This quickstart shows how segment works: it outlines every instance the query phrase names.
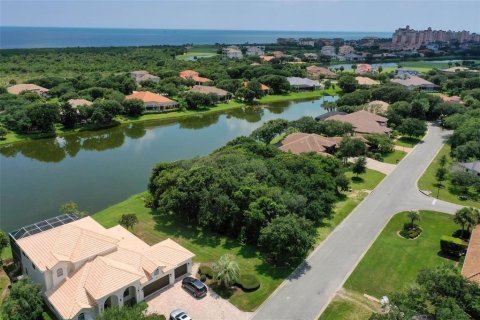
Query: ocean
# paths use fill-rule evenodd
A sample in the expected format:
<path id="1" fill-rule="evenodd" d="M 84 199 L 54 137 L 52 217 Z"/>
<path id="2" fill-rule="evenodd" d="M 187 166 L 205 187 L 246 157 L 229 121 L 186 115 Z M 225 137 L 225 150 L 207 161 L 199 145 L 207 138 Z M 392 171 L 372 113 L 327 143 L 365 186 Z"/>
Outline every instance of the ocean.
<path id="1" fill-rule="evenodd" d="M 97 28 L 57 28 L 35 27 L 9 27 L 1 26 L 0 31 L 0 49 L 27 48 L 50 48 L 73 47 L 100 47 L 123 46 L 138 46 L 199 44 L 241 44 L 252 43 L 263 44 L 276 42 L 276 38 L 285 37 L 298 38 L 302 37 L 321 38 L 343 38 L 347 40 L 360 39 L 364 37 L 372 37 L 388 38 L 392 36 L 392 32 L 344 32 L 322 31 L 264 31 L 230 30 L 196 30 L 174 29 L 119 29 Z"/>

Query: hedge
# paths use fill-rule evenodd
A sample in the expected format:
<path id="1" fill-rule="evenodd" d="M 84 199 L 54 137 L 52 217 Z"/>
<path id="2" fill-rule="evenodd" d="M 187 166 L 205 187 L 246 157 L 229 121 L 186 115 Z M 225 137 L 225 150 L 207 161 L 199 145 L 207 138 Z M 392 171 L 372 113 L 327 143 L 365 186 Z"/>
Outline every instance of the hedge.
<path id="1" fill-rule="evenodd" d="M 445 253 L 458 256 L 462 253 L 467 249 L 467 246 L 462 239 L 449 236 L 445 235 L 443 235 L 440 241 L 441 251 Z"/>
<path id="2" fill-rule="evenodd" d="M 260 282 L 258 278 L 255 275 L 251 274 L 243 274 L 242 276 L 241 274 L 236 284 L 238 286 L 244 290 L 245 291 L 249 292 L 257 290 L 260 286 Z"/>
<path id="3" fill-rule="evenodd" d="M 201 275 L 205 275 L 207 278 L 212 279 L 213 277 L 213 271 L 210 267 L 205 265 L 201 265 L 199 268 L 199 272 Z"/>

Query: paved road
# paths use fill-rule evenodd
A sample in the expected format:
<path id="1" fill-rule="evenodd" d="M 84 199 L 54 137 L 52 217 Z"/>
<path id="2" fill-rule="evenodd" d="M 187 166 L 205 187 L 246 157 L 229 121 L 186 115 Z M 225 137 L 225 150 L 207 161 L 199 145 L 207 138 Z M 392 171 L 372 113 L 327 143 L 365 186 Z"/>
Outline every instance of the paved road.
<path id="1" fill-rule="evenodd" d="M 450 213 L 454 213 L 460 206 L 441 201 L 436 201 L 418 191 L 416 181 L 422 174 L 441 147 L 446 134 L 438 127 L 430 126 L 423 143 L 419 144 L 397 167 L 331 234 L 309 257 L 258 310 L 252 319 L 259 320 L 314 320 L 324 310 L 336 292 L 343 284 L 391 217 L 399 211 L 415 209 L 433 210 Z"/>

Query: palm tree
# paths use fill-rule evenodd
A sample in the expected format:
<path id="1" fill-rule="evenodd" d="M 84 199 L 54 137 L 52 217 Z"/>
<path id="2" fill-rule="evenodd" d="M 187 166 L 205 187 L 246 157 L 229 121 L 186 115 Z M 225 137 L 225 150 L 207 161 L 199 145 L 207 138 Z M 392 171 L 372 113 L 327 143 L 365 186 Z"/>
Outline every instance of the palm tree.
<path id="1" fill-rule="evenodd" d="M 214 277 L 218 282 L 221 285 L 228 287 L 234 284 L 238 280 L 239 276 L 239 267 L 238 263 L 234 260 L 232 256 L 228 255 L 223 255 L 213 266 Z"/>
<path id="2" fill-rule="evenodd" d="M 462 229 L 461 230 L 461 238 L 463 238 L 466 227 L 469 229 L 473 226 L 477 224 L 479 221 L 479 213 L 478 209 L 475 209 L 471 207 L 465 207 L 456 211 L 454 218 L 455 223 L 460 225 Z"/>
<path id="3" fill-rule="evenodd" d="M 410 223 L 411 229 L 414 226 L 416 221 L 420 221 L 420 215 L 418 211 L 419 210 L 412 210 L 408 212 L 408 218 L 409 218 L 411 222 Z"/>

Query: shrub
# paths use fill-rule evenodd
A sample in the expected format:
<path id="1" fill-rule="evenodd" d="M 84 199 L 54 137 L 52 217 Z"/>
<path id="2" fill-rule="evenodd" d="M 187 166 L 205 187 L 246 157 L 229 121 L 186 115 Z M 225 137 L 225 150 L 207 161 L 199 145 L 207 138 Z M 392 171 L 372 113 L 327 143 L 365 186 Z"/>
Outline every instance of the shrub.
<path id="1" fill-rule="evenodd" d="M 199 272 L 201 275 L 205 275 L 208 279 L 212 279 L 213 277 L 213 271 L 211 267 L 204 265 L 203 265 L 199 267 Z"/>
<path id="2" fill-rule="evenodd" d="M 403 228 L 400 232 L 400 235 L 405 238 L 409 239 L 413 239 L 417 237 L 421 234 L 422 230 L 418 225 L 409 223 L 405 223 Z"/>
<path id="3" fill-rule="evenodd" d="M 255 275 L 251 274 L 241 274 L 236 284 L 236 285 L 241 288 L 245 291 L 247 292 L 251 292 L 257 290 L 260 286 L 260 281 Z"/>
<path id="4" fill-rule="evenodd" d="M 208 279 L 207 278 L 205 274 L 201 274 L 200 279 L 203 283 L 204 282 Z"/>
<path id="5" fill-rule="evenodd" d="M 440 240 L 441 251 L 445 253 L 458 256 L 465 251 L 467 247 L 463 240 L 462 239 L 449 236 L 443 235 Z"/>

